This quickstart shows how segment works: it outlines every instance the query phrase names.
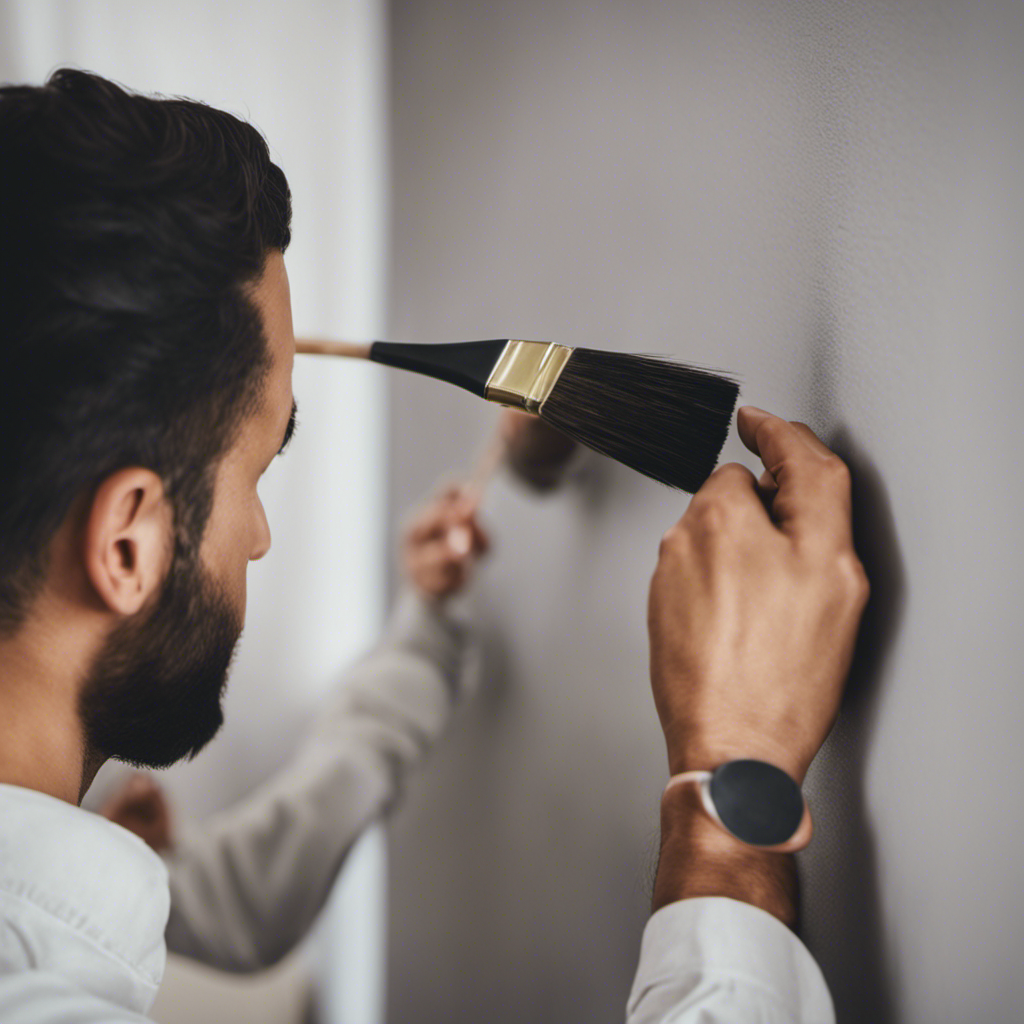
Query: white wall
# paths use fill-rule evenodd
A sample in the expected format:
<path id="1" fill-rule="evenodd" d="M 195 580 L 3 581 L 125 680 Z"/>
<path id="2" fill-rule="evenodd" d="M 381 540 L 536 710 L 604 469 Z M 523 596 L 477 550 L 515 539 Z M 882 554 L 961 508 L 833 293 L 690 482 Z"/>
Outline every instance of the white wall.
<path id="1" fill-rule="evenodd" d="M 294 196 L 293 242 L 287 254 L 296 333 L 343 337 L 379 336 L 383 314 L 387 200 L 385 10 L 377 0 L 350 0 L 340 4 L 183 1 L 172 4 L 143 4 L 122 0 L 3 0 L 0 4 L 0 80 L 41 84 L 52 69 L 66 62 L 114 79 L 135 90 L 188 96 L 231 111 L 254 123 L 268 139 L 273 159 L 285 170 Z M 384 612 L 384 398 L 379 372 L 360 364 L 299 359 L 293 377 L 301 425 L 287 457 L 269 470 L 261 489 L 273 535 L 273 551 L 250 569 L 247 625 L 226 698 L 226 726 L 199 759 L 159 774 L 180 813 L 200 817 L 243 796 L 284 761 L 320 701 L 332 690 L 342 669 L 376 638 Z M 381 920 L 383 892 L 379 881 L 382 847 L 379 837 L 364 848 L 357 888 L 367 894 L 356 912 L 347 899 L 349 926 L 360 933 Z M 337 992 L 324 994 L 341 1021 L 372 1021 L 378 1018 L 382 946 L 366 943 L 358 962 L 369 987 L 358 1007 L 339 1008 Z M 124 771 L 113 765 L 102 772 L 92 790 L 92 806 Z M 156 1012 L 167 1022 L 179 1019 L 172 996 L 163 996 Z M 280 1013 L 280 1000 L 263 998 L 262 1011 Z M 259 1008 L 239 1003 L 250 1024 Z M 339 922 L 330 930 L 339 943 L 346 941 Z M 168 992 L 175 990 L 175 964 L 171 966 Z M 216 1019 L 229 1021 L 226 1007 Z"/>
<path id="2" fill-rule="evenodd" d="M 742 400 L 810 424 L 854 469 L 855 540 L 874 586 L 842 720 L 807 781 L 817 836 L 802 860 L 805 938 L 824 969 L 844 1022 L 923 1024 L 1024 1020 L 1021 784 L 1022 530 L 1017 402 L 1024 373 L 1024 3 L 992 0 L 685 0 L 676 3 L 397 1 L 393 4 L 394 190 L 393 339 L 423 340 L 522 337 L 687 357 L 742 374 Z M 541 501 L 497 480 L 485 509 L 498 545 L 476 595 L 489 637 L 484 690 L 393 826 L 391 1019 L 404 1022 L 620 1022 L 645 918 L 665 757 L 647 682 L 646 595 L 661 533 L 684 511 L 687 499 L 603 461 L 565 492 Z M 428 380 L 395 376 L 392 386 L 393 506 L 398 514 L 440 473 L 465 466 L 494 409 Z M 722 459 L 758 465 L 733 434 Z"/>

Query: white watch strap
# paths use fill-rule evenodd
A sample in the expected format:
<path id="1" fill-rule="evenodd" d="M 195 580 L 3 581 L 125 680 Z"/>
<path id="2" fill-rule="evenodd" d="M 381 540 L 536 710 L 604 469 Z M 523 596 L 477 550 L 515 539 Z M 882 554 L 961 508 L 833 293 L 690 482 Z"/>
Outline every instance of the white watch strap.
<path id="1" fill-rule="evenodd" d="M 689 784 L 696 786 L 704 810 L 720 828 L 731 834 L 721 820 L 711 797 L 710 786 L 712 771 L 708 770 L 691 770 L 671 777 L 663 792 L 663 795 L 675 786 Z"/>

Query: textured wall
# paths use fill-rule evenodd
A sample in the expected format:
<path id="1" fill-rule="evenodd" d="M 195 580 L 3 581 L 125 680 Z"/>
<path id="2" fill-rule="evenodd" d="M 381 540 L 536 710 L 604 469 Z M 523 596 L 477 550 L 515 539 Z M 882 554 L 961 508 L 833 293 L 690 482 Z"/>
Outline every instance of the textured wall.
<path id="1" fill-rule="evenodd" d="M 1019 963 L 1024 946 L 1020 802 L 1022 540 L 1016 404 L 1024 358 L 1024 59 L 1024 4 L 1017 2 L 589 2 L 394 3 L 393 7 L 394 213 L 391 337 L 418 341 L 513 336 L 672 354 L 739 372 L 742 400 L 810 424 L 854 469 L 855 538 L 874 586 L 844 713 L 807 782 L 818 832 L 802 863 L 805 938 L 822 965 L 844 1022 L 980 1022 L 1024 1019 Z M 417 1023 L 620 1021 L 641 934 L 665 761 L 647 681 L 645 597 L 661 534 L 683 511 L 688 500 L 598 458 L 563 493 L 540 500 L 499 478 L 485 507 L 498 546 L 475 591 L 489 641 L 483 695 L 464 715 L 394 826 L 390 1020 Z M 393 507 L 400 512 L 441 473 L 466 467 L 495 410 L 433 381 L 392 378 Z M 733 433 L 722 459 L 757 465 Z"/>

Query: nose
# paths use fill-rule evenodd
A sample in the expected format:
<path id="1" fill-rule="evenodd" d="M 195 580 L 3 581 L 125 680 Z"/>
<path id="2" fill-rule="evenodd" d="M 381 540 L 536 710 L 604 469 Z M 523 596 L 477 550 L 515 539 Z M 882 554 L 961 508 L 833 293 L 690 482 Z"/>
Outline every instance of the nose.
<path id="1" fill-rule="evenodd" d="M 262 502 L 258 502 L 258 518 L 256 534 L 252 551 L 250 555 L 250 561 L 257 561 L 263 558 L 271 548 L 271 533 Z"/>

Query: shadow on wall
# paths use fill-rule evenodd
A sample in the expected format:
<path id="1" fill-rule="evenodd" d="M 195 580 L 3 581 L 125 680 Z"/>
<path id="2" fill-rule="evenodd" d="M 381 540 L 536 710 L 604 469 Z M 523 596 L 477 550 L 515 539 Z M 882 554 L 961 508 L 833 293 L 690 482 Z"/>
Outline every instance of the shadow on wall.
<path id="1" fill-rule="evenodd" d="M 803 937 L 821 966 L 833 996 L 839 1024 L 870 1021 L 874 1024 L 892 1024 L 894 1018 L 892 985 L 881 928 L 874 843 L 866 813 L 863 780 L 867 747 L 873 730 L 884 663 L 900 625 L 905 600 L 905 575 L 888 495 L 881 477 L 844 427 L 822 440 L 849 465 L 852 476 L 852 512 L 854 544 L 871 584 L 871 595 L 864 614 L 839 720 L 808 775 L 807 790 L 817 823 L 815 841 L 799 859 L 802 885 L 815 892 L 815 917 L 803 921 Z"/>

